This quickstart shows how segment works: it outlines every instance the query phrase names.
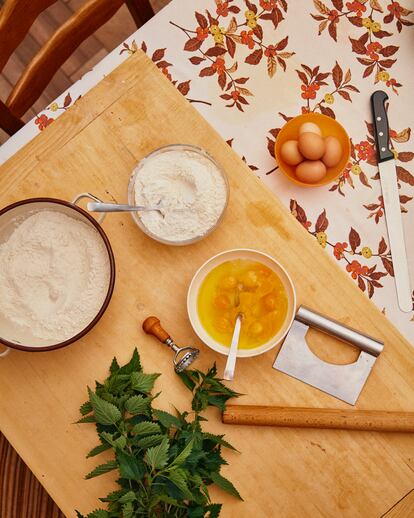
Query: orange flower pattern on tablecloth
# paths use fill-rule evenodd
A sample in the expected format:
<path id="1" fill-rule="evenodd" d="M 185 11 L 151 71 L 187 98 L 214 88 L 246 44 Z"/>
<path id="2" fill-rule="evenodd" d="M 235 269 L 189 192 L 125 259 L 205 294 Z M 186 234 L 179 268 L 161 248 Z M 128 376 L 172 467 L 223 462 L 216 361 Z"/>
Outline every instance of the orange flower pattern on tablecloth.
<path id="1" fill-rule="evenodd" d="M 379 281 L 388 275 L 392 277 L 394 276 L 391 254 L 383 236 L 378 244 L 376 254 L 369 246 L 364 244 L 361 247 L 361 239 L 359 233 L 353 228 L 350 229 L 347 242 L 338 242 L 334 244 L 329 241 L 328 232 L 329 222 L 325 208 L 319 215 L 312 231 L 312 223 L 308 219 L 305 210 L 300 206 L 296 200 L 291 199 L 290 204 L 290 209 L 292 214 L 317 241 L 322 247 L 331 249 L 336 260 L 346 263 L 345 269 L 350 275 L 352 279 L 356 280 L 359 287 L 362 291 L 366 291 L 370 299 L 373 296 L 376 288 L 381 288 L 384 286 Z M 385 271 L 377 270 L 380 263 Z M 367 261 L 370 264 L 362 264 Z"/>
<path id="2" fill-rule="evenodd" d="M 187 40 L 184 46 L 184 50 L 196 54 L 189 59 L 194 66 L 204 65 L 199 72 L 200 77 L 216 77 L 220 89 L 224 91 L 219 97 L 227 102 L 226 107 L 233 108 L 243 111 L 245 106 L 249 104 L 248 97 L 254 94 L 244 85 L 249 81 L 249 77 L 237 77 L 238 63 L 236 57 L 238 46 L 247 46 L 252 52 L 245 58 L 244 62 L 251 65 L 258 65 L 262 61 L 266 62 L 267 74 L 271 79 L 276 73 L 278 68 L 286 71 L 286 60 L 295 54 L 286 50 L 288 43 L 288 37 L 269 43 L 265 43 L 262 24 L 268 21 L 273 24 L 274 30 L 278 27 L 287 12 L 288 6 L 286 0 L 261 0 L 257 3 L 245 0 L 246 9 L 244 11 L 232 0 L 224 1 L 216 0 L 216 8 L 215 12 L 206 8 L 205 13 L 195 12 L 195 18 L 198 25 L 195 29 L 182 27 L 176 23 L 171 21 L 172 25 L 185 33 Z"/>
<path id="3" fill-rule="evenodd" d="M 72 99 L 70 93 L 66 93 L 62 106 L 59 106 L 57 102 L 53 102 L 48 108 L 51 112 L 56 112 L 60 110 L 66 111 L 72 104 Z M 37 116 L 34 121 L 39 130 L 42 131 L 48 126 L 56 119 L 50 117 L 43 113 Z"/>
<path id="4" fill-rule="evenodd" d="M 39 131 L 42 131 L 53 122 L 54 122 L 54 119 L 49 117 L 46 115 L 44 114 L 42 114 L 35 118 L 35 123 L 38 127 Z"/>
<path id="5" fill-rule="evenodd" d="M 327 27 L 330 37 L 337 42 L 337 26 L 341 20 L 346 20 L 360 29 L 362 35 L 357 38 L 348 37 L 352 47 L 352 51 L 358 55 L 357 59 L 364 67 L 363 78 L 373 75 L 375 84 L 381 83 L 396 93 L 402 85 L 396 78 L 392 77 L 389 71 L 397 61 L 395 57 L 399 49 L 399 46 L 379 42 L 378 39 L 390 38 L 394 35 L 383 28 L 392 30 L 394 20 L 399 33 L 404 26 L 410 26 L 414 24 L 409 18 L 413 11 L 405 8 L 397 2 L 388 2 L 387 7 L 388 14 L 384 15 L 384 10 L 379 0 L 365 0 L 348 2 L 344 4 L 344 0 L 330 0 L 334 8 L 330 8 L 320 0 L 313 0 L 314 5 L 318 14 L 311 14 L 312 18 L 320 22 L 318 32 L 319 36 Z"/>

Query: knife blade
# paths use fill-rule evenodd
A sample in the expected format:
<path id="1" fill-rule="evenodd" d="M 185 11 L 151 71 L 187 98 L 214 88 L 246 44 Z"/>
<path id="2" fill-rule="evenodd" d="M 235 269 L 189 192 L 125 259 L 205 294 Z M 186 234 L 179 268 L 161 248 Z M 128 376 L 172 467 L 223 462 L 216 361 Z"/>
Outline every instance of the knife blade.
<path id="1" fill-rule="evenodd" d="M 379 90 L 372 94 L 371 99 L 378 163 L 387 229 L 393 265 L 398 304 L 402 311 L 409 312 L 413 309 L 409 272 L 400 204 L 396 165 L 393 152 L 389 149 L 389 125 L 384 103 L 388 100 L 388 95 L 384 92 Z"/>

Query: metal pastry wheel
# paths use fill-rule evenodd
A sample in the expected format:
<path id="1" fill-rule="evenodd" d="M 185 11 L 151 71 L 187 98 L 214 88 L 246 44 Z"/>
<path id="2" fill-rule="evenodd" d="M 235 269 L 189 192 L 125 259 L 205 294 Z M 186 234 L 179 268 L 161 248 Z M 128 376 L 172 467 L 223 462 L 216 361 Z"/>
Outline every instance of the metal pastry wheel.
<path id="1" fill-rule="evenodd" d="M 177 373 L 181 372 L 190 366 L 195 361 L 199 354 L 199 349 L 190 346 L 182 347 L 178 347 L 168 333 L 162 327 L 158 318 L 151 315 L 150 317 L 146 318 L 142 326 L 145 333 L 152 335 L 160 341 L 168 346 L 173 350 L 175 354 L 173 362 L 175 370 Z"/>

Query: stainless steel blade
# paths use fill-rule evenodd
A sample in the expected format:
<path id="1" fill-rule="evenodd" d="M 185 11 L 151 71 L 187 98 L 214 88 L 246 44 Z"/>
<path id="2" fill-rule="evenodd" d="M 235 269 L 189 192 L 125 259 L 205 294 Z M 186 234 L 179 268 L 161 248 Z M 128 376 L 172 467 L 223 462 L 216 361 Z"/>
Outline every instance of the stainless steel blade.
<path id="1" fill-rule="evenodd" d="M 352 405 L 355 405 L 377 357 L 362 350 L 355 364 L 337 365 L 325 363 L 310 350 L 306 343 L 306 336 L 309 326 L 295 320 L 283 345 L 273 365 L 274 368 L 322 391 Z"/>
<path id="2" fill-rule="evenodd" d="M 408 265 L 405 243 L 397 180 L 396 165 L 394 160 L 389 160 L 378 164 L 384 203 L 386 222 L 393 264 L 398 303 L 401 310 L 405 312 L 410 312 L 413 308 Z"/>
<path id="3" fill-rule="evenodd" d="M 383 342 L 342 324 L 304 306 L 300 306 L 284 343 L 273 365 L 274 368 L 323 391 L 354 406 L 362 389 L 377 358 L 381 353 L 384 346 Z M 309 348 L 306 341 L 306 336 L 309 326 L 359 348 L 361 352 L 356 362 L 344 365 L 338 365 L 325 362 L 314 354 Z"/>

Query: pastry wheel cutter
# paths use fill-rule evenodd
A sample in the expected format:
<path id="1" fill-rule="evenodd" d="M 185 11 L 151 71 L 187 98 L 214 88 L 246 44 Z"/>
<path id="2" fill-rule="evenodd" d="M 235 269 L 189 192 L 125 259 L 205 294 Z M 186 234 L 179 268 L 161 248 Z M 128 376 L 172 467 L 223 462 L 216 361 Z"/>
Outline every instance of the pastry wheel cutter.
<path id="1" fill-rule="evenodd" d="M 188 368 L 197 358 L 200 352 L 199 349 L 190 346 L 178 347 L 167 331 L 165 331 L 161 325 L 160 321 L 157 317 L 151 316 L 145 319 L 142 326 L 144 332 L 155 337 L 160 341 L 172 349 L 175 353 L 173 361 L 175 371 L 178 373 Z"/>
<path id="2" fill-rule="evenodd" d="M 366 382 L 372 368 L 377 358 L 383 349 L 384 343 L 371 337 L 324 316 L 304 306 L 300 306 L 287 336 L 273 365 L 274 368 L 352 405 L 355 404 Z M 343 365 L 338 365 L 325 362 L 315 355 L 309 348 L 306 341 L 306 336 L 309 326 L 359 348 L 361 352 L 358 358 L 354 363 Z"/>

